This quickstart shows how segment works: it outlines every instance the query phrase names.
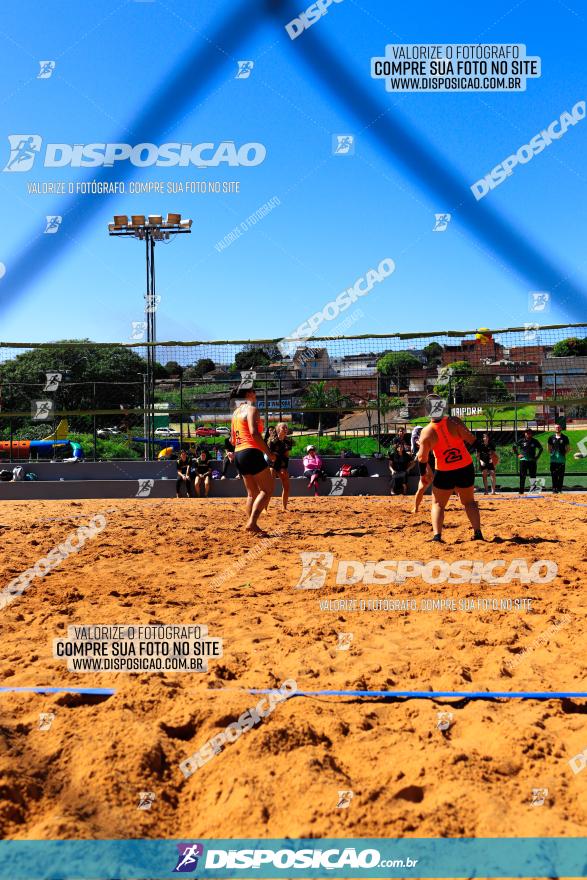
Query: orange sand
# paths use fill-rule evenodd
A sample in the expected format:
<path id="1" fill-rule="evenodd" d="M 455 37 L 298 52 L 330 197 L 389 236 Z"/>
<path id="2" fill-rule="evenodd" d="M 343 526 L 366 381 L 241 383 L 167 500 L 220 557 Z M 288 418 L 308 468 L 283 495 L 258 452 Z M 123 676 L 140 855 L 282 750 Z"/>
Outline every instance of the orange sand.
<path id="1" fill-rule="evenodd" d="M 243 501 L 135 500 L 2 504 L 0 587 L 27 568 L 93 515 L 111 508 L 106 529 L 1 612 L 0 684 L 7 685 L 54 685 L 114 687 L 117 695 L 107 699 L 65 695 L 0 694 L 0 834 L 10 838 L 242 837 L 489 836 L 584 835 L 587 816 L 587 771 L 574 776 L 567 760 L 587 747 L 586 703 L 551 701 L 470 702 L 451 707 L 425 700 L 394 703 L 338 698 L 295 698 L 279 705 L 266 721 L 243 735 L 187 780 L 177 765 L 260 699 L 236 688 L 275 686 L 290 677 L 302 688 L 509 690 L 585 690 L 587 655 L 584 623 L 585 507 L 554 501 L 480 498 L 487 544 L 472 543 L 463 512 L 451 501 L 443 546 L 430 545 L 429 500 L 418 517 L 409 514 L 410 498 L 293 499 L 288 517 L 280 516 L 277 502 L 265 519 L 269 532 L 284 531 L 257 559 L 213 589 L 210 583 L 260 542 L 242 533 Z M 207 623 L 211 635 L 224 639 L 224 657 L 211 661 L 208 674 L 144 673 L 74 674 L 52 656 L 52 640 L 70 624 L 156 623 Z M 555 582 L 545 585 L 428 585 L 415 578 L 402 585 L 336 587 L 332 573 L 321 590 L 297 590 L 301 551 L 331 551 L 337 559 L 553 559 L 560 568 Z M 319 599 L 389 597 L 531 597 L 532 612 L 321 612 Z M 570 618 L 545 645 L 532 643 L 565 614 Z M 445 734 L 436 728 L 438 710 L 452 710 L 454 723 Z M 139 791 L 153 791 L 157 797 L 150 811 L 137 810 Z M 530 806 L 532 788 L 549 788 L 548 801 L 541 807 Z M 39 711 L 57 713 L 50 731 L 38 730 Z M 337 650 L 338 631 L 354 633 L 350 651 Z M 354 791 L 349 809 L 336 809 L 339 790 Z M 587 496 L 567 496 L 568 500 L 587 504 Z"/>

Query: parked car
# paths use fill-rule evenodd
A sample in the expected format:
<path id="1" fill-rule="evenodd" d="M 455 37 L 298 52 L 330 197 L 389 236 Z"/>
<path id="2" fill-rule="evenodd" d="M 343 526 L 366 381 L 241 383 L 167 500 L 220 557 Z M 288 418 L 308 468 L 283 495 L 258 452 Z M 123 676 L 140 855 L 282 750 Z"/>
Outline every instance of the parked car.
<path id="1" fill-rule="evenodd" d="M 223 426 L 218 426 L 216 429 L 217 434 L 220 435 L 226 435 L 226 436 L 230 435 L 231 431 L 229 427 Z"/>
<path id="2" fill-rule="evenodd" d="M 202 427 L 195 430 L 195 435 L 201 437 L 206 437 L 219 436 L 217 429 L 211 428 Z"/>
<path id="3" fill-rule="evenodd" d="M 178 438 L 180 435 L 179 431 L 169 428 L 162 427 L 155 430 L 155 436 L 160 437 Z"/>
<path id="4" fill-rule="evenodd" d="M 102 439 L 106 439 L 117 436 L 122 436 L 122 432 L 116 428 L 103 428 L 96 431 L 96 433 L 98 438 Z"/>

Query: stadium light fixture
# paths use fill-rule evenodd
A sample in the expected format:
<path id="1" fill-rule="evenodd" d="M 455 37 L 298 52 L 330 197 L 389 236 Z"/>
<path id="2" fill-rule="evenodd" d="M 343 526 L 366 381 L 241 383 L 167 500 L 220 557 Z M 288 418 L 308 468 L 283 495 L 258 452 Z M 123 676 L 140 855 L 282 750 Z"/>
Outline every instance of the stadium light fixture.
<path id="1" fill-rule="evenodd" d="M 147 331 L 147 366 L 145 394 L 145 434 L 147 439 L 146 453 L 149 460 L 155 456 L 154 432 L 155 424 L 155 399 L 156 347 L 156 327 L 155 316 L 157 305 L 155 290 L 155 265 L 154 250 L 156 241 L 168 241 L 173 234 L 191 233 L 192 219 L 182 220 L 181 214 L 168 214 L 165 222 L 162 215 L 131 215 L 130 225 L 127 215 L 114 215 L 114 222 L 108 224 L 109 236 L 130 236 L 146 242 L 146 264 L 147 286 L 145 297 L 145 312 Z"/>

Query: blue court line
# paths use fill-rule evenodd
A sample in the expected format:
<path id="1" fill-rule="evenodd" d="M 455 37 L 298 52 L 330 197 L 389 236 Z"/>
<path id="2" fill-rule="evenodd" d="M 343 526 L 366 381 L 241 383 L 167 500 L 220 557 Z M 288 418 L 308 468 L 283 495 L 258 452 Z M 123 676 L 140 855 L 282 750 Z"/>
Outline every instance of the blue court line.
<path id="1" fill-rule="evenodd" d="M 11 692 L 44 693 L 72 693 L 110 696 L 116 693 L 115 689 L 101 688 L 87 688 L 65 687 L 46 687 L 41 686 L 37 687 L 0 687 L 0 692 L 6 693 Z"/>
<path id="2" fill-rule="evenodd" d="M 397 698 L 428 699 L 445 698 L 449 697 L 463 699 L 491 699 L 498 698 L 521 699 L 587 699 L 587 692 L 500 692 L 486 691 L 469 692 L 447 691 L 398 691 L 340 690 L 299 691 L 292 692 L 291 697 L 302 696 L 344 696 L 377 697 L 392 699 Z M 278 689 L 247 689 L 250 694 L 263 694 L 276 693 Z"/>

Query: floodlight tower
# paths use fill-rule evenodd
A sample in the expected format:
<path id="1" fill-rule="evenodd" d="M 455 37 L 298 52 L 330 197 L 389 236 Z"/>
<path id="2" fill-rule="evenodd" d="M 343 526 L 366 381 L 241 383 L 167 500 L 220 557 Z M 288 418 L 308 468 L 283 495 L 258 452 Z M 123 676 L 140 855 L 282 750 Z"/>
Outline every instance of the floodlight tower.
<path id="1" fill-rule="evenodd" d="M 115 215 L 113 223 L 108 224 L 109 235 L 114 236 L 129 236 L 145 241 L 146 273 L 145 311 L 147 331 L 147 361 L 145 405 L 145 435 L 147 439 L 147 459 L 155 458 L 154 432 L 155 426 L 155 377 L 156 355 L 156 315 L 157 301 L 155 289 L 155 242 L 160 241 L 167 241 L 176 234 L 191 233 L 192 219 L 182 219 L 180 214 L 168 214 L 165 222 L 162 215 L 131 215 L 130 224 L 127 215 Z"/>

